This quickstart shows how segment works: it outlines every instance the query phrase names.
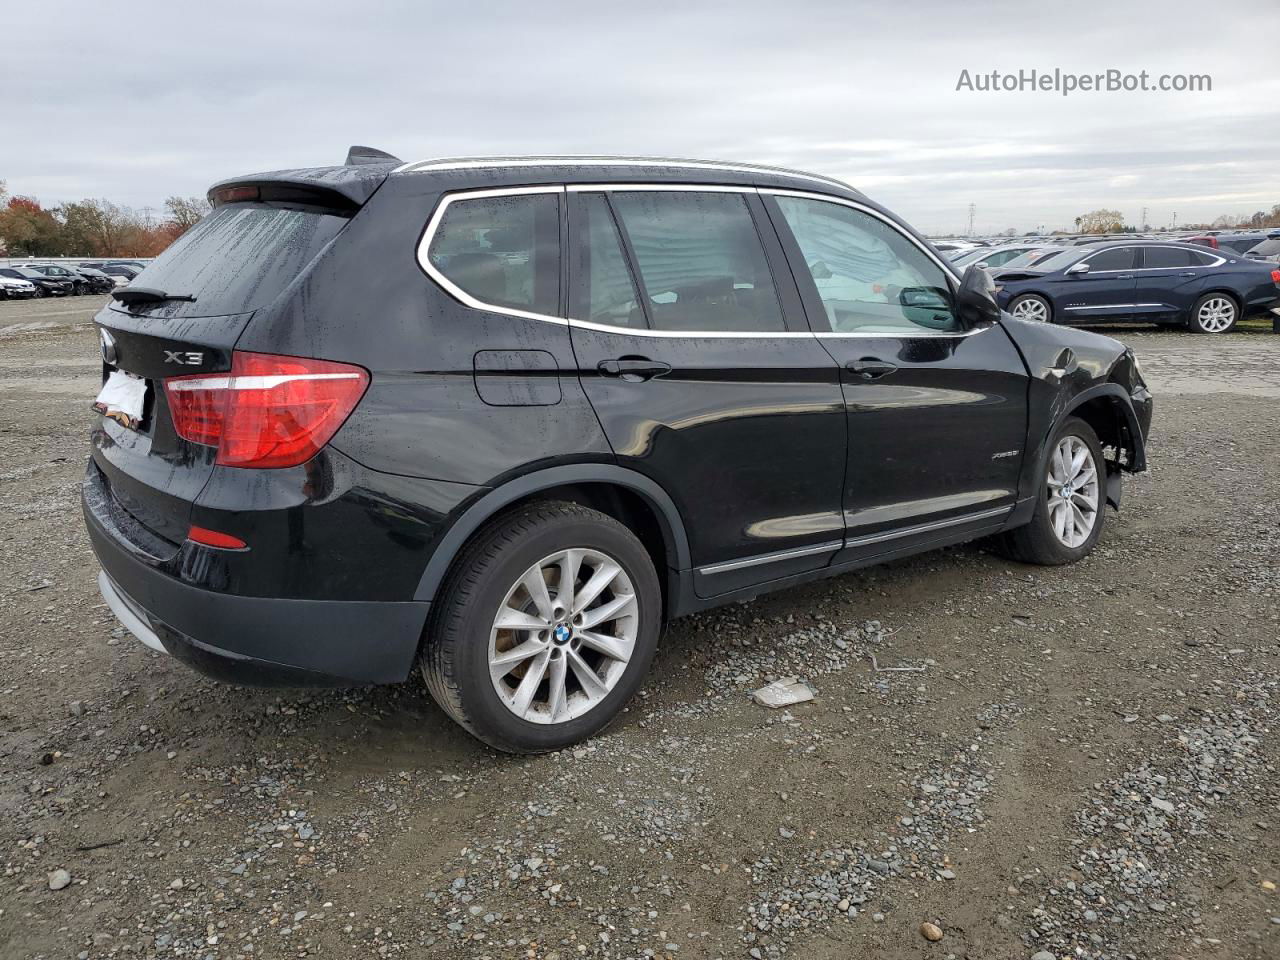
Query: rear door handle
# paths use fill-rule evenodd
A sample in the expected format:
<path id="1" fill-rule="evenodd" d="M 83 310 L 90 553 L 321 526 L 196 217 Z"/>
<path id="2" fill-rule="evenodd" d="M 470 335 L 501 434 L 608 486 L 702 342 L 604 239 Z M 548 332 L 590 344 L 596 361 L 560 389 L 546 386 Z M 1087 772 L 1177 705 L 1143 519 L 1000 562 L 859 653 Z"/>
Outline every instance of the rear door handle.
<path id="1" fill-rule="evenodd" d="M 846 369 L 858 375 L 861 379 L 869 381 L 885 377 L 898 369 L 895 364 L 872 357 L 866 357 L 858 360 L 849 361 L 846 365 Z"/>
<path id="2" fill-rule="evenodd" d="M 1180 277 L 1185 278 L 1193 278 L 1198 275 L 1194 272 L 1184 272 L 1180 274 Z"/>
<path id="3" fill-rule="evenodd" d="M 620 378 L 633 382 L 643 382 L 669 373 L 672 366 L 668 363 L 641 357 L 625 357 L 601 361 L 596 368 L 601 375 Z"/>

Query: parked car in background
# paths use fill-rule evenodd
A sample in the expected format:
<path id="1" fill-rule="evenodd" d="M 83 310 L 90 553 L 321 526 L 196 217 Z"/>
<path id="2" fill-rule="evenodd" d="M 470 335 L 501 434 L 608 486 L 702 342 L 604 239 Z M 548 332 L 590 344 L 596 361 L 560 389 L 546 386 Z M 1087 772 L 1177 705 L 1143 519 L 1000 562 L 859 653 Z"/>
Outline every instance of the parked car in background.
<path id="1" fill-rule="evenodd" d="M 87 277 L 76 270 L 61 265 L 45 263 L 28 263 L 21 266 L 40 273 L 48 277 L 65 281 L 71 284 L 71 294 L 76 295 L 82 295 L 91 292 L 93 286 Z"/>
<path id="2" fill-rule="evenodd" d="M 995 271 L 999 304 L 1021 320 L 1065 324 L 1124 321 L 1170 325 L 1181 324 L 1196 332 L 1217 334 L 1229 332 L 1242 317 L 1272 313 L 1280 316 L 1280 272 L 1264 262 L 1231 258 L 1220 252 L 1193 245 L 1143 241 L 1121 241 L 1067 249 L 1030 267 Z"/>
<path id="3" fill-rule="evenodd" d="M 954 251 L 947 256 L 956 269 L 963 269 L 974 263 L 982 263 L 990 270 L 1002 266 L 1022 255 L 1043 249 L 1043 245 L 1035 245 L 1023 243 L 997 247 L 986 247 L 965 251 Z"/>
<path id="4" fill-rule="evenodd" d="M 521 753 L 557 749 L 594 734 L 621 712 L 644 678 L 665 619 L 976 537 L 999 535 L 1000 550 L 1022 561 L 1054 565 L 1083 559 L 1098 543 L 1108 502 L 1118 506 L 1122 473 L 1142 470 L 1153 402 L 1131 351 L 1110 338 L 1002 317 L 983 269 L 957 274 L 918 233 L 853 188 L 823 176 L 744 165 L 624 158 L 437 161 L 409 164 L 384 160 L 244 176 L 212 188 L 213 209 L 96 315 L 105 366 L 82 497 L 107 605 L 142 642 L 215 676 L 263 685 L 400 683 L 418 663 L 434 699 L 469 732 L 497 748 Z"/>
<path id="5" fill-rule="evenodd" d="M 131 282 L 141 271 L 135 268 L 122 265 L 112 264 L 104 264 L 96 268 L 109 276 L 120 279 L 125 284 Z"/>
<path id="6" fill-rule="evenodd" d="M 89 281 L 91 291 L 97 293 L 104 293 L 109 292 L 117 286 L 116 279 L 100 270 L 91 267 L 77 266 L 75 270 Z"/>
<path id="7" fill-rule="evenodd" d="M 1280 238 L 1265 240 L 1249 249 L 1245 256 L 1250 259 L 1274 262 L 1280 262 Z"/>
<path id="8" fill-rule="evenodd" d="M 1238 254 L 1245 255 L 1254 248 L 1267 240 L 1280 238 L 1280 231 L 1261 231 L 1263 232 L 1221 235 L 1217 238 L 1218 242 L 1218 249 Z"/>
<path id="9" fill-rule="evenodd" d="M 0 274 L 0 300 L 9 299 L 28 299 L 38 296 L 37 288 L 31 281 Z"/>
<path id="10" fill-rule="evenodd" d="M 1047 245 L 1026 252 L 1008 261 L 999 268 L 1003 270 L 1010 270 L 1033 265 L 1063 251 L 1072 248 L 1058 245 Z"/>
<path id="11" fill-rule="evenodd" d="M 72 292 L 72 285 L 71 281 L 48 276 L 38 271 L 23 267 L 2 267 L 0 271 L 0 275 L 29 281 L 36 287 L 37 297 L 58 296 L 69 296 Z"/>

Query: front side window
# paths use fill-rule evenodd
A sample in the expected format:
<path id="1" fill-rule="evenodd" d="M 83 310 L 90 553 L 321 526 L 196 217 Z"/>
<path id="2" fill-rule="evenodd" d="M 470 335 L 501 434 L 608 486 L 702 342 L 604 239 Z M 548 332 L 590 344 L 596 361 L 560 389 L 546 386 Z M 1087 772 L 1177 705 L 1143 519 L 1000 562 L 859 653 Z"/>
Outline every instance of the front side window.
<path id="1" fill-rule="evenodd" d="M 956 331 L 961 328 L 951 305 L 951 294 L 946 272 L 903 234 L 875 217 L 841 204 L 813 199 L 781 196 L 775 198 L 808 266 L 831 327 L 834 332 L 908 334 L 923 330 Z"/>
<path id="2" fill-rule="evenodd" d="M 487 305 L 548 315 L 559 314 L 559 202 L 557 194 L 545 193 L 455 200 L 448 206 L 431 239 L 427 255 L 431 265 L 460 290 Z"/>
<path id="3" fill-rule="evenodd" d="M 622 191 L 609 196 L 633 251 L 643 297 L 654 329 L 672 331 L 769 332 L 785 330 L 782 313 L 761 242 L 745 197 L 740 193 L 684 191 Z"/>
<path id="4" fill-rule="evenodd" d="M 1120 247 L 1102 251 L 1088 258 L 1087 262 L 1091 272 L 1110 271 L 1122 271 L 1134 269 L 1135 263 L 1136 247 Z"/>

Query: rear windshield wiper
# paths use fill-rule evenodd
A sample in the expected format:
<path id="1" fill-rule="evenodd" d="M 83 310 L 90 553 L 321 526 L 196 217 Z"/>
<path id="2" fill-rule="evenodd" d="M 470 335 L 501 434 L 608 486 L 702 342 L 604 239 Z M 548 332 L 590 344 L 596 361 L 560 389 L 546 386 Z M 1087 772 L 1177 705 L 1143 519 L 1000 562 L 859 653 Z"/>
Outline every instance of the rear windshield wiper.
<path id="1" fill-rule="evenodd" d="M 175 301 L 195 302 L 197 297 L 187 294 L 171 294 L 155 288 L 135 287 L 126 287 L 112 292 L 112 297 L 117 300 L 129 305 L 136 303 L 142 304 Z"/>

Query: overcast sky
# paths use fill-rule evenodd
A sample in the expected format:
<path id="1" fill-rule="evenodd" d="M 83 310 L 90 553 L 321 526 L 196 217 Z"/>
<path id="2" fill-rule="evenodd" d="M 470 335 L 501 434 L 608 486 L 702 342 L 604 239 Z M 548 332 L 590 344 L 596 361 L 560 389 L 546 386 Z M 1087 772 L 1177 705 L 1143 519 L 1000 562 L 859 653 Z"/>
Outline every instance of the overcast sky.
<path id="1" fill-rule="evenodd" d="M 1145 205 L 1152 226 L 1248 213 L 1280 202 L 1280 69 L 1275 60 L 1280 4 L 1272 0 L 1219 4 L 1178 0 L 1074 0 L 1068 3 L 919 0 L 871 5 L 807 0 L 767 3 L 452 2 L 344 3 L 133 1 L 95 4 L 46 2 L 8 5 L 0 35 L 0 71 L 9 122 L 0 135 L 0 175 L 13 193 L 36 196 L 47 205 L 91 196 L 157 209 L 168 194 L 199 195 L 215 180 L 249 171 L 341 162 L 350 143 L 372 144 L 408 160 L 437 156 L 570 153 L 684 156 L 781 164 L 841 177 L 930 232 L 964 232 L 973 202 L 978 232 L 1063 227 L 1086 210 L 1113 206 L 1136 224 Z M 980 93 L 955 90 L 961 73 L 1030 70 L 1212 75 L 1211 93 Z"/>

